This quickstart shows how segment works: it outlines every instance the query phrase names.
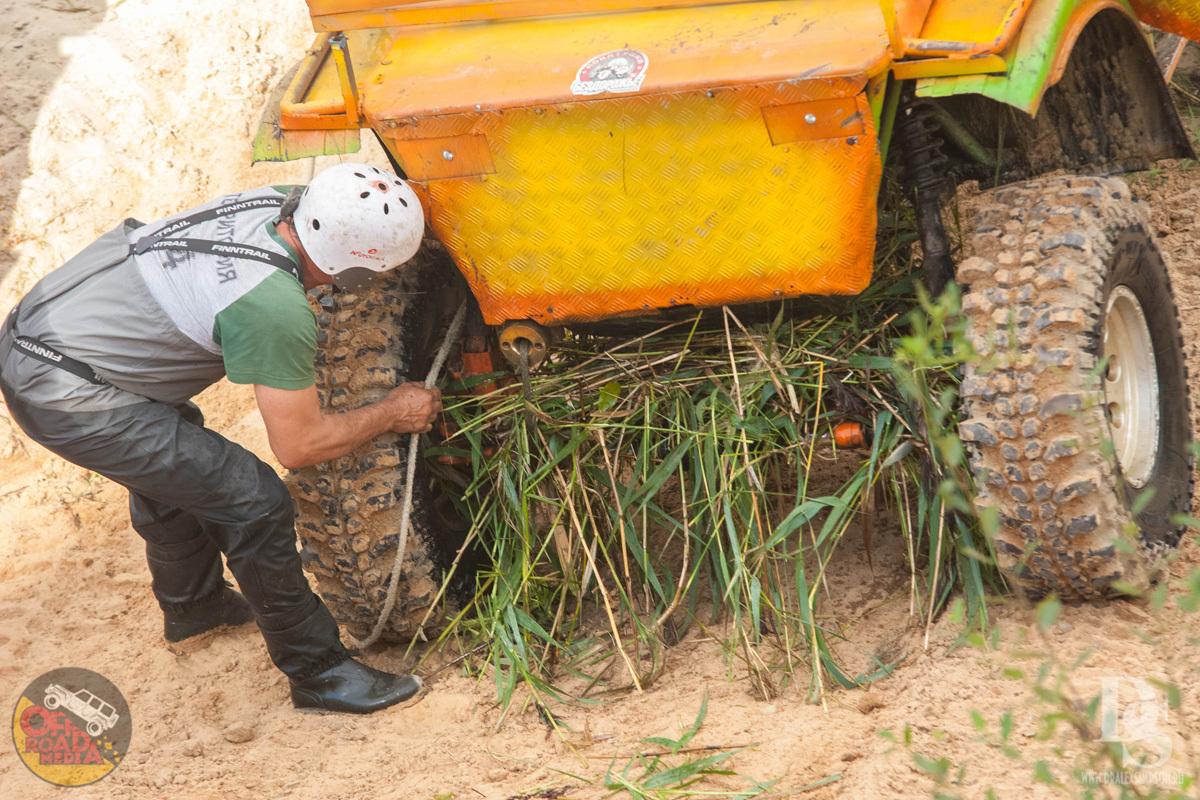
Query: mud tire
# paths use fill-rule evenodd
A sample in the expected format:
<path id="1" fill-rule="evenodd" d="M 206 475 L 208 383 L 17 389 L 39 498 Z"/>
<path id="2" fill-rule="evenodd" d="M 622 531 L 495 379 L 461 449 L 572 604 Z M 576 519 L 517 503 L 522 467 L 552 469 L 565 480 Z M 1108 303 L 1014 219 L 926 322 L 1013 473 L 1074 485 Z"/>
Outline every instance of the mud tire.
<path id="1" fill-rule="evenodd" d="M 409 435 L 387 433 L 342 458 L 291 472 L 287 481 L 297 507 L 297 529 L 305 568 L 317 577 L 318 591 L 339 622 L 360 639 L 371 631 L 383 607 L 400 531 Z M 444 258 L 427 243 L 416 259 L 422 266 L 393 273 L 362 294 L 341 293 L 324 286 L 309 294 L 318 318 L 317 388 L 323 410 L 333 412 L 350 410 L 381 399 L 394 387 L 408 380 L 424 381 L 446 325 L 445 309 L 457 300 L 457 286 L 446 276 Z M 442 511 L 441 489 L 431 482 L 423 458 L 419 458 L 409 534 L 396 603 L 381 638 L 389 642 L 411 639 L 434 599 L 468 531 Z M 423 628 L 427 634 L 438 630 L 444 614 L 434 611 Z M 456 598 L 453 591 L 447 599 L 452 607 Z"/>
<path id="2" fill-rule="evenodd" d="M 975 505 L 982 514 L 994 508 L 999 522 L 994 544 L 1002 567 L 1033 598 L 1053 592 L 1068 600 L 1093 599 L 1148 585 L 1184 531 L 1172 519 L 1191 508 L 1192 467 L 1187 376 L 1177 312 L 1163 256 L 1150 232 L 1147 209 L 1120 179 L 1072 177 L 1032 181 L 998 189 L 978 212 L 969 256 L 957 270 L 970 339 L 984 361 L 967 369 L 962 383 L 963 411 L 960 434 L 967 446 L 978 493 Z M 1113 452 L 1102 377 L 1104 316 L 1110 295 L 1118 285 L 1131 290 L 1144 310 L 1159 379 L 1158 444 L 1152 470 L 1141 489 L 1127 481 Z M 1143 487 L 1153 487 L 1153 498 L 1135 515 L 1131 510 Z"/>

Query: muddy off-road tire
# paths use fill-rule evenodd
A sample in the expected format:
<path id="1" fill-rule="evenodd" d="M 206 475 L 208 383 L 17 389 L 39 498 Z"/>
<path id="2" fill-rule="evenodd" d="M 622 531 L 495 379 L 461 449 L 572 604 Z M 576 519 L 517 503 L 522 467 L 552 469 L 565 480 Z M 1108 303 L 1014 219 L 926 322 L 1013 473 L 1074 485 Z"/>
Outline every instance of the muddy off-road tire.
<path id="1" fill-rule="evenodd" d="M 1032 181 L 999 189 L 978 212 L 970 255 L 958 269 L 969 336 L 984 361 L 967 369 L 962 385 L 963 417 L 959 431 L 969 450 L 978 493 L 977 509 L 996 508 L 1000 522 L 995 544 L 1002 567 L 1034 598 L 1053 592 L 1072 600 L 1101 598 L 1128 586 L 1144 587 L 1150 582 L 1164 554 L 1177 545 L 1183 532 L 1172 517 L 1191 508 L 1192 484 L 1187 376 L 1178 317 L 1165 264 L 1148 226 L 1148 210 L 1120 179 L 1068 177 Z"/>
<path id="2" fill-rule="evenodd" d="M 409 435 L 387 433 L 343 458 L 292 472 L 287 481 L 297 505 L 297 526 L 304 566 L 317 577 L 319 592 L 337 619 L 354 635 L 362 638 L 373 628 L 383 606 L 400 530 Z M 445 311 L 455 290 L 435 265 L 391 273 L 362 294 L 338 293 L 326 287 L 314 291 L 318 318 L 317 389 L 325 412 L 348 411 L 383 398 L 393 388 L 406 380 L 424 381 L 445 329 Z M 429 608 L 466 535 L 468 526 L 448 508 L 444 485 L 432 483 L 423 457 L 418 459 L 410 529 L 397 599 L 382 639 L 395 641 L 411 638 Z M 436 630 L 443 617 L 435 611 L 424 628 L 427 633 Z M 450 606 L 457 599 L 451 591 Z"/>

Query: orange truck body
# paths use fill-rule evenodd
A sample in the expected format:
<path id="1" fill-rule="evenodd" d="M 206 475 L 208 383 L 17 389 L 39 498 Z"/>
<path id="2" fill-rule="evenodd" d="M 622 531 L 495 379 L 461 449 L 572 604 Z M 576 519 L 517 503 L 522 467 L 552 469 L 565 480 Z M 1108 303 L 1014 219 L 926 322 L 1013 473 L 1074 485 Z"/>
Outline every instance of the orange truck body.
<path id="1" fill-rule="evenodd" d="M 548 325 L 654 314 L 664 309 L 747 303 L 807 295 L 842 295 L 860 293 L 871 281 L 883 150 L 890 132 L 884 99 L 895 79 L 917 79 L 921 92 L 946 94 L 946 87 L 996 85 L 1032 114 L 1045 86 L 1018 86 L 1020 58 L 1053 61 L 1069 51 L 1073 25 L 1111 6 L 1194 38 L 1200 31 L 1200 3 L 1112 0 L 766 0 L 714 3 L 695 0 L 409 0 L 308 0 L 318 41 L 283 94 L 274 134 L 292 142 L 291 156 L 351 150 L 344 140 L 362 126 L 373 129 L 423 197 L 429 225 L 451 254 L 490 324 L 526 319 Z M 1036 18 L 1049 43 L 1032 52 L 1018 42 Z M 347 34 L 348 68 L 329 45 L 329 31 Z"/>

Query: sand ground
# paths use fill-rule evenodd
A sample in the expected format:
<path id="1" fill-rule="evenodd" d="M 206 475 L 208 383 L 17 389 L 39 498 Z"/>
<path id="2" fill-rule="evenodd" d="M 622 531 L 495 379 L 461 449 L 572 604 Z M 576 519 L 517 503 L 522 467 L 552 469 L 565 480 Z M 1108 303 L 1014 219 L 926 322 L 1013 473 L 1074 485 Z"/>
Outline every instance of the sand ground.
<path id="1" fill-rule="evenodd" d="M 450 671 L 437 677 L 422 703 L 361 719 L 298 714 L 290 709 L 285 679 L 272 666 L 254 629 L 233 632 L 186 656 L 165 648 L 140 541 L 129 526 L 123 490 L 43 452 L 14 431 L 0 405 L 0 702 L 14 701 L 29 680 L 55 667 L 80 666 L 100 671 L 124 691 L 135 721 L 131 753 L 111 777 L 73 793 L 78 798 L 426 798 L 603 797 L 607 791 L 586 782 L 654 747 L 638 742 L 650 736 L 675 737 L 694 720 L 705 695 L 709 710 L 695 746 L 748 746 L 723 765 L 739 774 L 714 778 L 710 790 L 746 789 L 745 775 L 784 791 L 840 775 L 803 797 L 928 798 L 935 786 L 907 752 L 879 734 L 910 727 L 913 749 L 966 766 L 953 792 L 966 797 L 1055 797 L 1061 790 L 1033 782 L 1032 764 L 1045 758 L 1060 780 L 1081 760 L 1084 748 L 1065 732 L 1039 737 L 1038 710 L 1025 683 L 1004 672 L 1016 666 L 1033 669 L 1047 653 L 1067 662 L 1090 648 L 1091 656 L 1073 678 L 1080 697 L 1096 696 L 1106 675 L 1174 681 L 1184 701 L 1161 726 L 1172 737 L 1172 768 L 1187 769 L 1200 759 L 1200 646 L 1195 622 L 1170 603 L 1158 614 L 1144 600 L 1067 608 L 1046 634 L 1030 631 L 1028 611 L 999 603 L 992 611 L 1000 639 L 984 649 L 955 645 L 961 625 L 948 614 L 930 630 L 909 613 L 909 577 L 898 535 L 877 531 L 871 566 L 860 544 L 848 543 L 829 574 L 828 623 L 847 635 L 838 652 L 852 669 L 865 669 L 873 652 L 902 660 L 894 675 L 863 691 L 832 691 L 822 706 L 806 702 L 806 675 L 769 702 L 755 699 L 741 661 L 727 658 L 718 641 L 694 633 L 668 652 L 664 675 L 644 693 L 554 709 L 577 733 L 565 742 L 550 732 L 523 694 L 501 725 L 493 685 Z M 0 55 L 6 64 L 0 87 L 0 312 L 40 277 L 124 216 L 153 219 L 241 187 L 307 180 L 310 163 L 250 166 L 249 145 L 266 93 L 313 36 L 301 0 L 120 0 L 0 0 Z M 1199 170 L 1176 166 L 1135 180 L 1135 189 L 1154 205 L 1159 235 L 1171 254 L 1188 350 L 1195 364 L 1200 319 Z M 271 460 L 250 391 L 222 383 L 198 398 L 212 427 Z M 0 742 L 0 795 L 36 799 L 62 793 L 25 770 L 10 747 Z M 1021 759 L 1014 762 L 972 727 L 972 710 L 988 719 L 992 740 L 1001 714 L 1011 712 Z M 383 649 L 366 656 L 376 666 L 404 669 L 403 651 Z M 1180 577 L 1200 564 L 1191 536 L 1173 570 Z M 246 736 L 226 736 L 233 725 L 251 729 Z"/>

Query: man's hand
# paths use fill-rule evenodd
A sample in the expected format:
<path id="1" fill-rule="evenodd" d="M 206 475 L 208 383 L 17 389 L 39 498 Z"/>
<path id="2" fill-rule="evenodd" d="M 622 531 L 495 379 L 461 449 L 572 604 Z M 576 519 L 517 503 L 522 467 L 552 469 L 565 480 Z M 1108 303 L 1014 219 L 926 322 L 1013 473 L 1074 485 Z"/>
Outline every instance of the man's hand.
<path id="1" fill-rule="evenodd" d="M 441 392 L 439 388 L 426 389 L 422 383 L 408 382 L 392 390 L 384 400 L 380 401 L 379 405 L 387 408 L 394 415 L 390 429 L 397 433 L 424 433 L 430 431 L 437 416 L 442 410 Z"/>
<path id="2" fill-rule="evenodd" d="M 372 439 L 388 431 L 403 433 L 428 432 L 442 407 L 440 389 L 426 390 L 420 383 L 406 383 L 393 390 L 381 401 L 355 410 L 331 414 L 322 413 L 315 387 L 298 390 L 283 390 L 260 385 L 255 386 L 256 398 L 267 432 L 270 446 L 282 465 L 290 469 L 299 469 L 346 455 Z"/>

